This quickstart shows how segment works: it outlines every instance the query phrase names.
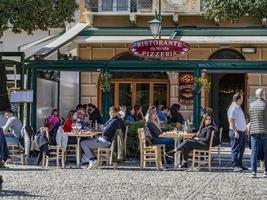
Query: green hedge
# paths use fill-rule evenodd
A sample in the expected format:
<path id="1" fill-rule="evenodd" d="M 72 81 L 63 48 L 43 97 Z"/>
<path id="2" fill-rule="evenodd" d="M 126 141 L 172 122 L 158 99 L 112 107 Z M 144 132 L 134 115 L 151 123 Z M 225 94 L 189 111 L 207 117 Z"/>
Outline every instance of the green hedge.
<path id="1" fill-rule="evenodd" d="M 127 158 L 139 159 L 140 153 L 139 144 L 139 140 L 137 130 L 139 128 L 144 128 L 145 126 L 145 122 L 125 122 L 125 125 L 128 126 L 127 145 Z M 167 124 L 162 127 L 162 131 L 164 132 L 172 130 L 175 128 L 175 125 L 171 124 Z"/>

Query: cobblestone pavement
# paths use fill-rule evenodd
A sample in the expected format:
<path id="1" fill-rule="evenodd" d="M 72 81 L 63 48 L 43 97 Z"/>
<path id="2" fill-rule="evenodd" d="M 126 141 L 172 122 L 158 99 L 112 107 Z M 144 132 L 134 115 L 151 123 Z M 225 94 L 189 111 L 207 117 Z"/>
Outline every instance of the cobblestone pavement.
<path id="1" fill-rule="evenodd" d="M 157 171 L 153 168 L 146 170 L 140 171 L 136 163 L 129 163 L 124 166 L 119 167 L 117 171 L 110 168 L 88 171 L 84 165 L 82 169 L 71 168 L 70 166 L 65 169 L 57 169 L 53 166 L 46 169 L 34 166 L 8 165 L 7 168 L 0 171 L 4 179 L 3 191 L 0 195 L 0 199 L 70 199 L 119 199 L 149 199 L 153 200 L 158 199 L 197 199 L 201 200 L 206 199 L 251 199 L 255 200 L 258 199 L 267 200 L 267 179 L 262 178 L 262 172 L 258 173 L 258 178 L 252 179 L 249 172 L 233 173 L 230 167 L 231 163 L 229 159 L 229 149 L 224 149 L 223 162 L 223 167 L 218 168 L 216 157 L 213 161 L 213 169 L 209 173 L 205 167 L 198 171 L 177 171 L 171 170 L 161 171 Z M 248 155 L 246 155 L 245 161 L 247 166 L 249 164 Z"/>

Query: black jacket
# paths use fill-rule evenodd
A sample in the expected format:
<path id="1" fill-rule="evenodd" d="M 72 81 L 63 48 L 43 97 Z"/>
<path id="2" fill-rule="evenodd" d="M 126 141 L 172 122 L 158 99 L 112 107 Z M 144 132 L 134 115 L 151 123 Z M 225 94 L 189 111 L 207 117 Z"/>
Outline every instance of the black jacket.
<path id="1" fill-rule="evenodd" d="M 211 138 L 212 132 L 214 129 L 214 127 L 212 126 L 208 126 L 203 128 L 199 131 L 198 135 L 199 141 L 201 141 L 207 144 L 209 144 Z"/>
<path id="2" fill-rule="evenodd" d="M 89 115 L 90 118 L 88 119 L 92 120 L 93 125 L 95 122 L 96 120 L 98 124 L 102 124 L 103 122 L 102 121 L 102 117 L 100 113 L 96 111 L 93 112 L 93 113 Z"/>
<path id="3" fill-rule="evenodd" d="M 170 121 L 168 122 L 173 123 L 175 123 L 180 122 L 178 123 L 183 124 L 184 123 L 184 119 L 181 113 L 179 113 L 176 115 L 171 116 Z"/>
<path id="4" fill-rule="evenodd" d="M 154 137 L 151 139 L 156 138 L 158 138 L 160 134 L 162 134 L 161 128 L 160 130 L 156 125 L 154 125 L 156 124 L 151 121 L 148 121 L 146 125 L 149 129 L 152 137 Z"/>
<path id="5" fill-rule="evenodd" d="M 115 132 L 117 129 L 121 129 L 124 133 L 125 131 L 125 127 L 122 119 L 116 116 L 117 117 L 114 117 L 106 122 L 104 126 L 104 130 L 103 134 L 109 142 L 113 142 L 112 141 L 114 137 Z"/>

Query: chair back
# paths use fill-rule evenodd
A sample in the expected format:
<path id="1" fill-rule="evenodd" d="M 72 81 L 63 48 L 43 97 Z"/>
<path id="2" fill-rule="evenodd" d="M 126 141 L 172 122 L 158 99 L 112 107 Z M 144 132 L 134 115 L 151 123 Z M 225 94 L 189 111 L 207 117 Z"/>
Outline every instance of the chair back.
<path id="1" fill-rule="evenodd" d="M 143 151 L 143 149 L 145 146 L 145 137 L 144 128 L 138 128 L 137 132 L 138 131 L 139 142 L 140 144 L 140 151 Z"/>
<path id="2" fill-rule="evenodd" d="M 124 139 L 124 146 L 125 156 L 127 159 L 127 143 L 128 129 L 130 127 L 126 126 L 125 130 Z"/>
<path id="3" fill-rule="evenodd" d="M 219 130 L 219 139 L 220 145 L 222 142 L 222 136 L 223 132 L 223 128 L 222 126 Z"/>
<path id="4" fill-rule="evenodd" d="M 209 151 L 211 151 L 213 145 L 213 141 L 215 132 L 213 129 L 211 136 L 209 146 Z"/>

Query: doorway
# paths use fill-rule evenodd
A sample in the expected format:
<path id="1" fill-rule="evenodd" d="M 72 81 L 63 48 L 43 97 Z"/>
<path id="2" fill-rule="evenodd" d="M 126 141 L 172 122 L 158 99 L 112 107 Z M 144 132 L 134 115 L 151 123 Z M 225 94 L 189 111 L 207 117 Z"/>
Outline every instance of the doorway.
<path id="1" fill-rule="evenodd" d="M 247 104 L 246 99 L 246 73 L 236 73 L 234 70 L 229 73 L 223 72 L 214 73 L 210 73 L 209 76 L 212 84 L 209 96 L 209 107 L 213 108 L 215 117 L 220 123 L 223 128 L 224 137 L 227 137 L 229 129 L 229 125 L 228 121 L 227 112 L 232 100 L 233 95 L 238 92 L 242 92 L 244 94 L 243 111 Z M 217 51 L 211 55 L 210 60 L 245 60 L 244 56 L 238 51 L 233 49 L 228 48 L 224 48 Z"/>
<path id="2" fill-rule="evenodd" d="M 215 73 L 211 73 L 213 74 L 209 74 L 212 85 L 210 92 L 209 100 L 210 104 L 209 106 L 214 109 L 214 114 L 216 119 L 218 119 L 220 123 L 223 128 L 225 134 L 227 134 L 229 130 L 229 126 L 227 114 L 227 111 L 229 107 L 232 102 L 232 98 L 235 93 L 240 92 L 244 93 L 243 111 L 246 107 L 245 86 L 246 85 L 245 80 L 246 74 L 244 73 L 237 74 Z"/>

